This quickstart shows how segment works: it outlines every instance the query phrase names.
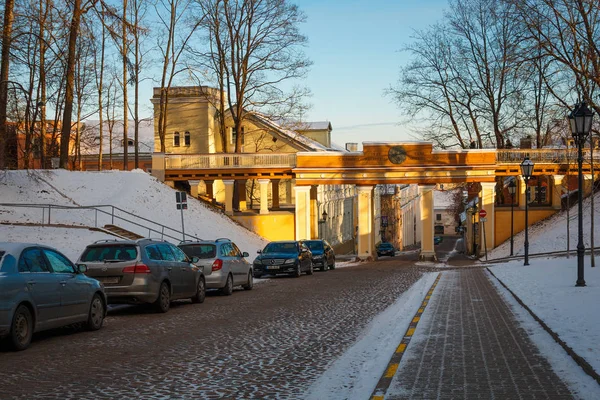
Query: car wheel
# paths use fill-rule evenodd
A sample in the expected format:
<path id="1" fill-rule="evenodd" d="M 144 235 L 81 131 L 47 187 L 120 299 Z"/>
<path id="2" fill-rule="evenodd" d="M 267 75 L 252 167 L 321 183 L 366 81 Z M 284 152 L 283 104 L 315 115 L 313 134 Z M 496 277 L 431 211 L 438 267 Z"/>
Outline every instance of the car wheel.
<path id="1" fill-rule="evenodd" d="M 329 269 L 334 270 L 335 268 L 335 258 L 333 258 L 333 261 L 331 265 L 329 265 Z"/>
<path id="2" fill-rule="evenodd" d="M 313 275 L 314 269 L 314 265 L 311 261 L 309 269 L 307 272 L 307 275 Z"/>
<path id="3" fill-rule="evenodd" d="M 225 286 L 221 289 L 221 293 L 224 295 L 228 296 L 232 294 L 233 292 L 233 280 L 231 275 L 229 274 L 227 278 Z"/>
<path id="4" fill-rule="evenodd" d="M 191 298 L 193 304 L 194 303 L 203 303 L 205 299 L 206 295 L 205 281 L 203 277 L 200 277 L 198 282 L 197 289 L 195 296 Z"/>
<path id="5" fill-rule="evenodd" d="M 25 350 L 30 344 L 33 333 L 33 319 L 30 311 L 25 305 L 20 305 L 15 312 L 12 322 L 10 333 L 10 337 L 13 348 L 18 351 Z"/>
<path id="6" fill-rule="evenodd" d="M 254 279 L 260 279 L 262 278 L 262 274 L 256 273 L 254 273 Z"/>
<path id="7" fill-rule="evenodd" d="M 299 278 L 301 276 L 301 272 L 302 273 L 300 264 L 297 265 L 299 266 L 297 266 L 295 271 L 293 275 L 294 277 Z"/>
<path id="8" fill-rule="evenodd" d="M 154 303 L 156 308 L 158 312 L 165 313 L 169 310 L 170 306 L 170 293 L 169 286 L 166 282 L 162 282 L 159 290 L 159 294 L 157 299 L 155 303 Z"/>
<path id="9" fill-rule="evenodd" d="M 248 279 L 247 284 L 243 286 L 243 289 L 248 290 L 252 290 L 253 288 L 253 276 L 251 272 L 249 272 L 248 275 Z"/>
<path id="10" fill-rule="evenodd" d="M 99 294 L 95 294 L 91 302 L 87 324 L 87 329 L 91 331 L 99 330 L 102 327 L 104 319 L 106 313 L 105 306 Z"/>

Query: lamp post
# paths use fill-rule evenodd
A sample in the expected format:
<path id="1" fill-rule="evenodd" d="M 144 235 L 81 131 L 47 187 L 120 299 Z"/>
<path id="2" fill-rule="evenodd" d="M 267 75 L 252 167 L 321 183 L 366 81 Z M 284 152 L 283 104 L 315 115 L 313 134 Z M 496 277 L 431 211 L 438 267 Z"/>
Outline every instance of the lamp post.
<path id="1" fill-rule="evenodd" d="M 528 183 L 528 182 L 532 175 L 534 167 L 534 163 L 527 157 L 526 157 L 521 164 L 521 172 L 523 177 L 525 181 L 526 193 L 525 210 L 525 234 L 524 249 L 525 253 L 524 258 L 524 265 L 527 266 L 529 265 L 529 252 L 528 229 L 528 215 L 529 193 L 530 189 Z"/>
<path id="2" fill-rule="evenodd" d="M 576 286 L 582 287 L 586 285 L 584 278 L 584 258 L 585 248 L 583 240 L 583 220 L 582 216 L 583 188 L 583 177 L 582 173 L 583 153 L 582 149 L 591 129 L 594 113 L 588 108 L 586 103 L 583 102 L 575 106 L 575 109 L 568 115 L 572 135 L 578 147 L 578 233 L 577 256 L 577 277 Z"/>
<path id="3" fill-rule="evenodd" d="M 476 248 L 476 237 L 475 233 L 476 227 L 476 214 L 478 210 L 476 204 L 473 204 L 472 211 L 473 222 L 472 225 L 472 237 L 473 251 L 473 255 L 475 256 L 477 255 Z"/>
<path id="4" fill-rule="evenodd" d="M 510 255 L 513 256 L 514 240 L 513 233 L 514 235 L 514 196 L 516 192 L 516 186 L 515 179 L 512 179 L 509 184 L 508 186 L 508 190 L 511 197 L 511 229 L 510 250 Z"/>

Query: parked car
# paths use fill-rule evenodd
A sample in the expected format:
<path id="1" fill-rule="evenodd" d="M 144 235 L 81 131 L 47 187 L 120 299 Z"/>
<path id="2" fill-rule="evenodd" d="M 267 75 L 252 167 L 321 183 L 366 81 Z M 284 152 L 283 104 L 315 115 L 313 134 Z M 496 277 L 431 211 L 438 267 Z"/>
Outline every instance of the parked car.
<path id="1" fill-rule="evenodd" d="M 215 240 L 191 241 L 184 241 L 179 244 L 179 248 L 191 258 L 194 257 L 198 259 L 194 264 L 202 269 L 206 280 L 206 287 L 210 289 L 218 289 L 225 295 L 231 295 L 233 291 L 233 286 L 242 285 L 243 289 L 250 290 L 253 288 L 253 278 L 252 265 L 244 259 L 250 255 L 246 252 L 241 252 L 234 242 L 225 238 Z"/>
<path id="2" fill-rule="evenodd" d="M 317 240 L 309 240 L 303 241 L 311 251 L 312 255 L 312 259 L 314 267 L 319 267 L 322 271 L 326 271 L 329 269 L 335 269 L 335 254 L 333 249 L 329 243 L 325 240 Z"/>
<path id="3" fill-rule="evenodd" d="M 0 338 L 8 336 L 15 350 L 24 350 L 29 346 L 34 332 L 60 327 L 66 325 L 83 322 L 89 330 L 97 330 L 101 328 L 106 314 L 106 298 L 103 286 L 96 280 L 83 275 L 86 270 L 84 266 L 76 267 L 69 259 L 54 248 L 42 245 L 26 243 L 10 243 L 2 242 L 0 246 Z"/>
<path id="4" fill-rule="evenodd" d="M 136 240 L 101 240 L 87 246 L 77 262 L 87 266 L 87 275 L 96 279 L 104 284 L 109 304 L 137 304 L 152 303 L 159 312 L 168 312 L 171 300 L 190 298 L 195 303 L 202 303 L 205 298 L 205 278 L 201 269 L 191 263 L 199 260 L 188 258 L 186 254 L 176 246 L 162 240 L 152 239 L 140 239 Z"/>
<path id="5" fill-rule="evenodd" d="M 377 255 L 380 257 L 384 255 L 389 255 L 387 256 L 393 257 L 395 254 L 395 249 L 391 243 L 387 242 L 380 242 L 376 247 Z"/>
<path id="6" fill-rule="evenodd" d="M 312 253 L 303 241 L 277 241 L 267 244 L 263 250 L 258 251 L 259 256 L 254 261 L 253 266 L 255 278 L 259 278 L 266 274 L 276 275 L 279 274 L 289 274 L 299 278 L 304 271 L 308 275 L 313 275 L 313 268 Z"/>

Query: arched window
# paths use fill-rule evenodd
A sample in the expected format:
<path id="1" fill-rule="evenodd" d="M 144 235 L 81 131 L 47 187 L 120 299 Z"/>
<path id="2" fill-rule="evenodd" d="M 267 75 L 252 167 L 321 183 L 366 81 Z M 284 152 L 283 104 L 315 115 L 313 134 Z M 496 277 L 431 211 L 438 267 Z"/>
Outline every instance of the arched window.
<path id="1" fill-rule="evenodd" d="M 190 133 L 189 131 L 186 131 L 184 135 L 184 146 L 185 146 L 189 147 L 191 142 Z"/>
<path id="2" fill-rule="evenodd" d="M 514 202 L 514 206 L 518 206 L 519 190 L 519 182 L 516 176 L 497 176 L 496 179 L 496 193 L 495 206 L 511 206 Z M 512 181 L 515 185 L 515 192 L 514 196 L 511 196 L 510 191 L 510 187 Z"/>
<path id="3" fill-rule="evenodd" d="M 176 147 L 180 147 L 180 133 L 178 132 L 174 132 L 173 139 L 173 146 Z"/>

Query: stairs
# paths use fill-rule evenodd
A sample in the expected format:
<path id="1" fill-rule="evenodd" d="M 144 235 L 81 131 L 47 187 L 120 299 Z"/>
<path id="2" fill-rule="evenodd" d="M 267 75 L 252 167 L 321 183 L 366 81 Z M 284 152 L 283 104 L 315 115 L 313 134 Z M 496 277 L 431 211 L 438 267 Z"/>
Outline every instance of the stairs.
<path id="1" fill-rule="evenodd" d="M 140 239 L 144 237 L 133 232 L 124 229 L 118 226 L 109 224 L 104 226 L 104 229 L 115 234 L 117 236 L 118 236 L 133 240 Z"/>

